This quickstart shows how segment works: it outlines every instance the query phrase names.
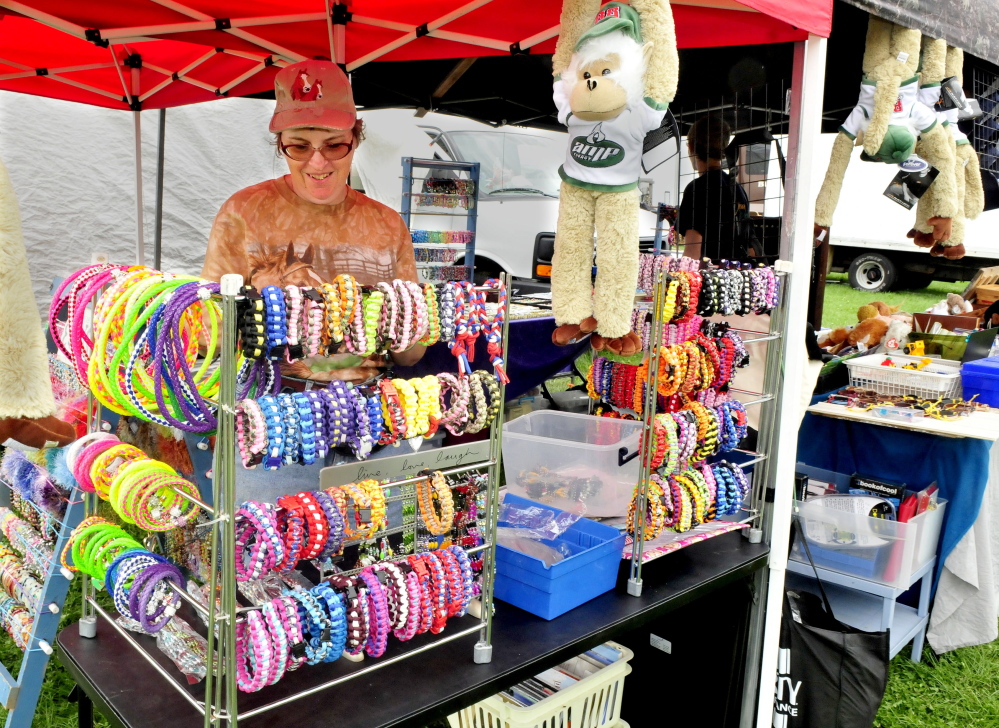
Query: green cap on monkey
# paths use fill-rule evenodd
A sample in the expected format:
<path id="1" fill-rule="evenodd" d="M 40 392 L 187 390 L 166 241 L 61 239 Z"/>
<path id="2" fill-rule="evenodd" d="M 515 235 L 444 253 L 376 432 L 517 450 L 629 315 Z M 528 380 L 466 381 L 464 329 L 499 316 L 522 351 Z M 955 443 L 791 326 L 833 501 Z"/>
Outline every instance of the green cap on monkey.
<path id="1" fill-rule="evenodd" d="M 866 151 L 861 154 L 862 161 L 881 162 L 891 164 L 900 164 L 909 158 L 912 154 L 916 145 L 917 137 L 908 126 L 896 125 L 889 125 L 882 143 L 876 155 L 869 155 Z"/>
<path id="2" fill-rule="evenodd" d="M 643 42 L 641 32 L 641 23 L 639 13 L 629 5 L 617 2 L 611 2 L 601 8 L 595 17 L 594 24 L 582 34 L 575 45 L 574 50 L 578 51 L 583 44 L 589 40 L 612 32 L 620 29 L 639 44 Z"/>

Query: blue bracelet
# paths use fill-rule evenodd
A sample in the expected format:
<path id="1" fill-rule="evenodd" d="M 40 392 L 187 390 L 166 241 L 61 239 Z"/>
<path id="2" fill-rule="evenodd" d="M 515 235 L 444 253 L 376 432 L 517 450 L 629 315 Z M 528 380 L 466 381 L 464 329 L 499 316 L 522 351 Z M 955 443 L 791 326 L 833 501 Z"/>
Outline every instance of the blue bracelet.
<path id="1" fill-rule="evenodd" d="M 302 625 L 303 640 L 308 664 L 313 665 L 317 664 L 326 658 L 333 642 L 322 638 L 330 636 L 327 631 L 332 625 L 326 611 L 313 593 L 309 591 L 290 590 L 285 593 L 297 600 L 299 604 L 299 617 Z"/>
<path id="2" fill-rule="evenodd" d="M 313 419 L 315 427 L 316 455 L 320 458 L 324 458 L 329 450 L 327 428 L 327 416 L 325 400 L 320 393 L 314 390 L 310 390 L 304 393 L 308 399 L 311 406 Z"/>
<path id="3" fill-rule="evenodd" d="M 285 446 L 283 456 L 283 465 L 289 465 L 300 461 L 300 433 L 299 429 L 300 421 L 297 404 L 289 393 L 283 393 L 276 396 L 280 405 L 286 432 Z"/>
<path id="4" fill-rule="evenodd" d="M 331 645 L 323 661 L 332 662 L 338 659 L 345 650 L 347 638 L 347 626 L 346 613 L 340 596 L 327 583 L 322 582 L 311 590 L 314 595 L 321 598 L 325 603 L 330 622 L 329 633 L 329 640 Z"/>
<path id="5" fill-rule="evenodd" d="M 284 293 L 278 286 L 266 286 L 261 291 L 265 304 L 265 327 L 267 342 L 267 357 L 276 361 L 282 357 L 287 343 L 287 317 Z"/>
<path id="6" fill-rule="evenodd" d="M 300 455 L 302 464 L 311 464 L 315 461 L 317 448 L 316 426 L 314 421 L 312 405 L 308 397 L 303 393 L 293 393 L 292 398 L 298 409 L 299 421 L 299 431 Z"/>
<path id="7" fill-rule="evenodd" d="M 377 443 L 381 438 L 384 432 L 384 420 L 380 398 L 374 394 L 367 398 L 365 404 L 367 408 L 369 429 L 371 438 L 373 443 Z"/>
<path id="8" fill-rule="evenodd" d="M 287 434 L 282 409 L 275 397 L 271 396 L 265 396 L 257 400 L 265 419 L 267 439 L 267 448 L 263 463 L 265 469 L 274 470 L 278 469 L 283 462 L 284 454 L 287 441 Z"/>

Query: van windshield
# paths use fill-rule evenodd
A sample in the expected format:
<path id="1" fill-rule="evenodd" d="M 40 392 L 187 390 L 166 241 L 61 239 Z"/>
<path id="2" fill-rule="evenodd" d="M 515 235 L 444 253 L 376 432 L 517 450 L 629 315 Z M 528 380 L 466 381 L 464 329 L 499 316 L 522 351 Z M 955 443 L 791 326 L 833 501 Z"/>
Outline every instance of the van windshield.
<path id="1" fill-rule="evenodd" d="M 463 161 L 478 161 L 480 165 L 480 193 L 496 198 L 505 195 L 540 195 L 551 197 L 558 197 L 560 181 L 558 170 L 564 158 L 565 147 L 561 140 L 540 136 L 492 131 L 463 131 L 446 133 L 447 140 Z"/>

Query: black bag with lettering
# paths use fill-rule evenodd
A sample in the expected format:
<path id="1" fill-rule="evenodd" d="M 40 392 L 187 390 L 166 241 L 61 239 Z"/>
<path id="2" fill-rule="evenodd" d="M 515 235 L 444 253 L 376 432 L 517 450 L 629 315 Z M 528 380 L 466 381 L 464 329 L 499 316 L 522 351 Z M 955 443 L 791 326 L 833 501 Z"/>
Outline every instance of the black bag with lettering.
<path id="1" fill-rule="evenodd" d="M 773 722 L 774 728 L 871 728 L 884 695 L 888 677 L 890 632 L 864 632 L 836 620 L 822 585 L 817 581 L 820 596 L 800 590 L 786 590 L 783 608 Z"/>

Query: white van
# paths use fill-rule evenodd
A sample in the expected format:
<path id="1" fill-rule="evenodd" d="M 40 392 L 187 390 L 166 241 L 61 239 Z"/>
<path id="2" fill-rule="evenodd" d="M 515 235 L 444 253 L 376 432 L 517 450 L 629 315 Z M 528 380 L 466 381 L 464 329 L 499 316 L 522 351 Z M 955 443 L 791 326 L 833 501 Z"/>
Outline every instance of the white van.
<path id="1" fill-rule="evenodd" d="M 844 183 L 831 230 L 831 270 L 847 273 L 851 287 L 873 293 L 893 288 L 906 289 L 925 288 L 932 281 L 968 281 L 979 268 L 997 264 L 999 257 L 999 216 L 994 212 L 987 212 L 966 223 L 965 247 L 967 252 L 963 259 L 954 261 L 931 257 L 926 249 L 917 247 L 906 235 L 915 222 L 915 210 L 908 210 L 884 196 L 883 192 L 898 171 L 896 166 L 861 161 L 859 146 L 854 152 Z M 816 163 L 813 171 L 817 192 L 826 171 L 835 134 L 823 134 L 814 157 Z"/>

